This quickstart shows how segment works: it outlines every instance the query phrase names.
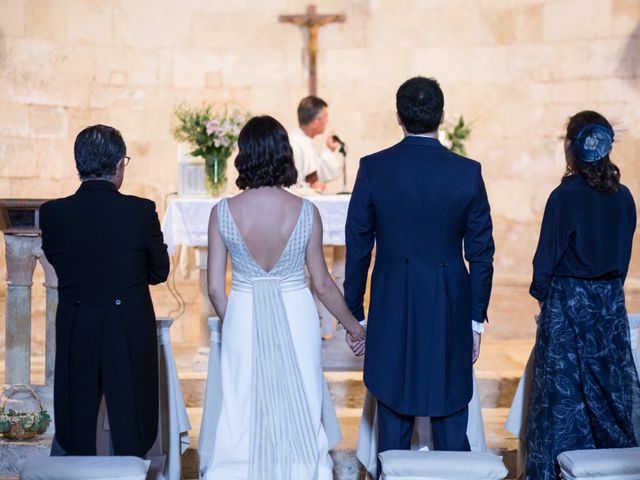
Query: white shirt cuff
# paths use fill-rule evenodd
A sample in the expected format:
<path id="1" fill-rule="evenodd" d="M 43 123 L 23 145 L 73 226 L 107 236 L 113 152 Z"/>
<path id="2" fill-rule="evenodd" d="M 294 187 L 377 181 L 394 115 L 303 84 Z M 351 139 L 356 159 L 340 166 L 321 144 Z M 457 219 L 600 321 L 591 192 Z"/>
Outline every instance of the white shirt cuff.
<path id="1" fill-rule="evenodd" d="M 359 324 L 364 327 L 366 327 L 366 319 L 359 321 Z"/>
<path id="2" fill-rule="evenodd" d="M 484 331 L 484 324 L 479 322 L 473 321 L 472 319 L 472 330 L 475 332 L 482 334 Z"/>

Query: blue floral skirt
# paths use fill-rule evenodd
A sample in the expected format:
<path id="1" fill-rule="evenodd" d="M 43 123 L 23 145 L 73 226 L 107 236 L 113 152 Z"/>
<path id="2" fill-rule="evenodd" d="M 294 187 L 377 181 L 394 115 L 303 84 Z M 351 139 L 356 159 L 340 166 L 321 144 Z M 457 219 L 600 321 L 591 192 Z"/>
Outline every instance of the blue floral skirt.
<path id="1" fill-rule="evenodd" d="M 526 473 L 526 480 L 554 480 L 560 478 L 556 457 L 564 451 L 580 449 L 638 447 L 636 435 L 639 420 L 640 386 L 631 351 L 629 328 L 621 280 L 588 280 L 572 278 L 553 278 L 550 291 L 541 313 L 537 333 L 533 381 L 529 404 Z"/>

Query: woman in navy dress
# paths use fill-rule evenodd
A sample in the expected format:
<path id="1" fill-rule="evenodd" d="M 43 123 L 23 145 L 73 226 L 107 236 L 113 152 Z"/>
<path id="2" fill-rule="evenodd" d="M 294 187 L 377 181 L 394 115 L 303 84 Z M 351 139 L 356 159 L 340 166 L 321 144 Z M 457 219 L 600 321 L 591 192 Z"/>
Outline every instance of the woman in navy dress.
<path id="1" fill-rule="evenodd" d="M 609 122 L 597 112 L 583 111 L 569 119 L 565 140 L 566 172 L 559 186 L 551 193 L 545 209 L 538 246 L 533 262 L 534 271 L 530 294 L 539 301 L 541 308 L 535 348 L 535 364 L 528 420 L 526 478 L 530 480 L 554 480 L 560 477 L 556 457 L 563 451 L 580 449 L 638 447 L 638 431 L 640 388 L 630 346 L 630 336 L 623 287 L 629 264 L 636 221 L 635 203 L 629 190 L 620 183 L 620 171 L 609 158 L 615 134 Z"/>

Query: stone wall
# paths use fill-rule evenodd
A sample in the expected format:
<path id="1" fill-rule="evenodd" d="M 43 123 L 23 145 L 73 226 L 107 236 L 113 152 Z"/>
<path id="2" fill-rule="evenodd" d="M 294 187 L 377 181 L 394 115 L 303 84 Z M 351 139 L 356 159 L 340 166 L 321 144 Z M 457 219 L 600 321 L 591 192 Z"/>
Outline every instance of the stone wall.
<path id="1" fill-rule="evenodd" d="M 331 124 L 350 145 L 348 181 L 353 182 L 359 156 L 395 143 L 401 135 L 394 116 L 394 92 L 403 79 L 416 74 L 438 77 L 445 92 L 447 113 L 464 115 L 474 128 L 468 146 L 469 155 L 481 161 L 492 205 L 497 247 L 496 277 L 499 282 L 527 283 L 545 201 L 563 172 L 561 137 L 567 117 L 584 108 L 596 109 L 613 121 L 619 134 L 613 156 L 622 170 L 624 182 L 640 196 L 640 165 L 636 160 L 640 139 L 636 126 L 640 115 L 640 1 L 634 0 L 328 0 L 319 3 L 319 13 L 345 12 L 347 23 L 323 27 L 320 34 L 319 94 L 331 104 Z M 127 169 L 124 192 L 154 198 L 162 215 L 167 196 L 177 190 L 176 143 L 171 136 L 173 106 L 180 102 L 240 105 L 256 114 L 270 113 L 291 127 L 298 100 L 306 94 L 307 82 L 302 32 L 296 27 L 276 21 L 278 14 L 303 12 L 308 2 L 300 0 L 81 0 L 0 0 L 0 197 L 56 197 L 71 193 L 77 186 L 71 149 L 74 137 L 83 126 L 99 122 L 114 125 L 122 131 L 133 159 Z M 630 273 L 630 286 L 640 285 L 640 258 L 636 254 Z"/>

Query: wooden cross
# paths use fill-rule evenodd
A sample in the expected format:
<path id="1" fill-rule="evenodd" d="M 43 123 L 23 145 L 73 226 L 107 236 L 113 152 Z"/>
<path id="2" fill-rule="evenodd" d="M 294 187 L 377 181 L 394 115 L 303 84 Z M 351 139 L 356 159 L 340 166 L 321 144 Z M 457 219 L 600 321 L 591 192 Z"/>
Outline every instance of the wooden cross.
<path id="1" fill-rule="evenodd" d="M 309 89 L 310 95 L 316 95 L 317 91 L 317 73 L 316 62 L 318 50 L 318 36 L 319 28 L 330 23 L 341 23 L 345 21 L 346 16 L 342 14 L 332 14 L 318 15 L 314 4 L 307 7 L 306 14 L 296 15 L 279 15 L 279 21 L 285 23 L 290 23 L 307 29 L 308 33 L 307 51 L 309 62 Z"/>

